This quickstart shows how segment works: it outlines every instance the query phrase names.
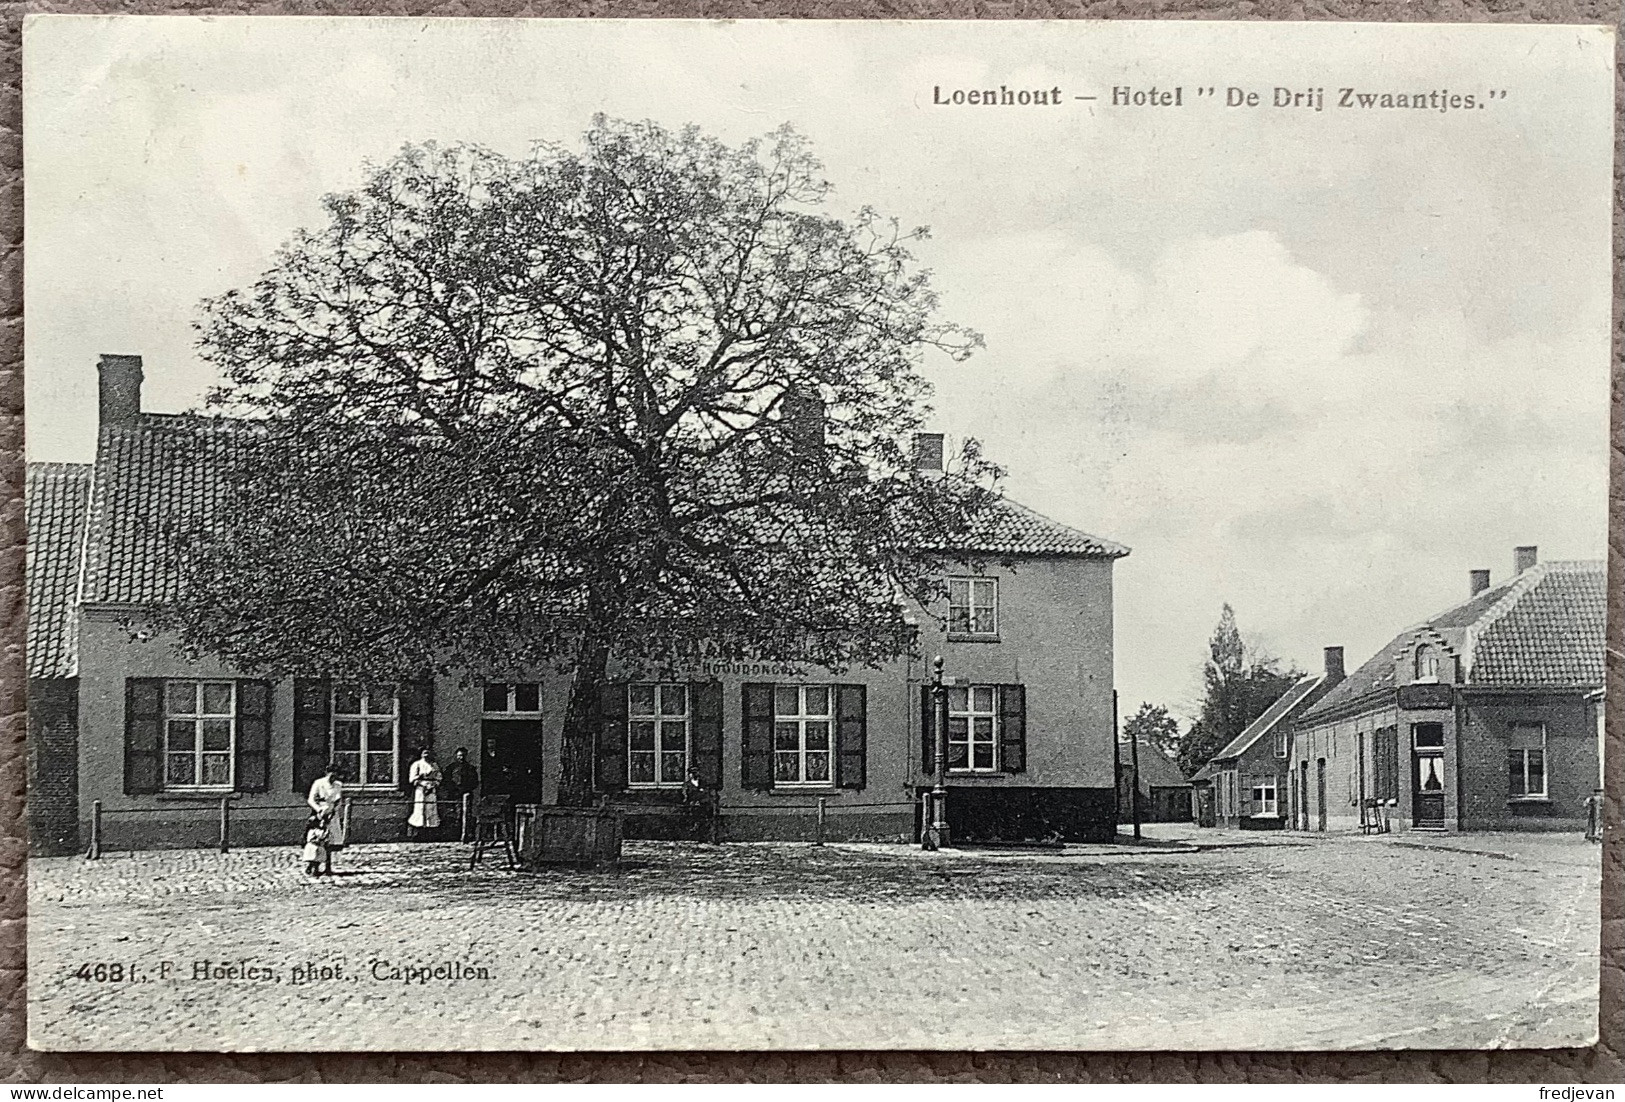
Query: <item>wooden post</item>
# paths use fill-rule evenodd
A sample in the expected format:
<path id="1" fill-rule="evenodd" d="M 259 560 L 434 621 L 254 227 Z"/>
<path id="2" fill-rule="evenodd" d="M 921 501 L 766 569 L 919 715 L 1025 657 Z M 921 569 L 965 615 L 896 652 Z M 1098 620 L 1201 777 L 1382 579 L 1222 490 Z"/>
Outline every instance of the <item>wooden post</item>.
<path id="1" fill-rule="evenodd" d="M 97 860 L 101 858 L 102 842 L 102 804 L 100 800 L 95 800 L 92 805 L 92 814 L 90 828 L 90 840 L 87 858 L 91 860 Z"/>
<path id="2" fill-rule="evenodd" d="M 461 841 L 467 843 L 470 839 L 470 826 L 473 804 L 473 792 L 466 792 L 462 795 L 461 804 L 461 822 L 460 833 Z"/>
<path id="3" fill-rule="evenodd" d="M 827 801 L 825 797 L 819 796 L 817 802 L 815 840 L 815 845 L 822 846 L 824 842 Z"/>
<path id="4" fill-rule="evenodd" d="M 219 851 L 223 854 L 229 853 L 230 808 L 229 797 L 222 797 L 219 809 Z"/>

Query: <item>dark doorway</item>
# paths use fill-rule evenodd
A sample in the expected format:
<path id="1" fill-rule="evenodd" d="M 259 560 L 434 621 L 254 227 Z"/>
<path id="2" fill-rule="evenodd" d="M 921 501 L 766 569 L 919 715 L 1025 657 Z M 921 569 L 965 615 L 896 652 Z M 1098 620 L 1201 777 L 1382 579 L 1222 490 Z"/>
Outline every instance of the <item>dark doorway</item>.
<path id="1" fill-rule="evenodd" d="M 1309 764 L 1307 760 L 1300 763 L 1298 788 L 1299 792 L 1299 803 L 1300 829 L 1306 832 L 1309 830 L 1309 808 L 1308 804 L 1309 788 Z"/>
<path id="2" fill-rule="evenodd" d="M 538 804 L 542 802 L 542 723 L 540 719 L 487 719 L 482 720 L 481 788 L 485 795 L 507 794 L 512 804 Z"/>
<path id="3" fill-rule="evenodd" d="M 1413 825 L 1426 828 L 1441 829 L 1445 826 L 1445 787 L 1444 736 L 1442 724 L 1427 723 L 1413 725 L 1413 790 L 1412 795 Z"/>
<path id="4" fill-rule="evenodd" d="M 1323 757 L 1317 760 L 1317 800 L 1318 830 L 1324 832 L 1327 828 L 1327 798 L 1326 761 Z"/>

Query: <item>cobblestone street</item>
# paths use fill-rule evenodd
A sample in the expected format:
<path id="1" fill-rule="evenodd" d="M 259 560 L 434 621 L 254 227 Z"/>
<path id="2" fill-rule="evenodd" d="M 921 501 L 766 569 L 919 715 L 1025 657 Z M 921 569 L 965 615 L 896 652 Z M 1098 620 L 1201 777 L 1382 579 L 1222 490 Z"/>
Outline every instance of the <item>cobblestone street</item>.
<path id="1" fill-rule="evenodd" d="M 907 847 L 627 843 L 627 866 L 617 872 L 512 874 L 495 861 L 471 873 L 463 846 L 363 846 L 341 854 L 335 879 L 303 878 L 294 848 L 111 854 L 97 864 L 73 857 L 31 861 L 29 1025 L 35 1046 L 57 1049 L 947 1048 L 1088 1049 L 1531 1046 L 1588 1043 L 1596 1022 L 1599 850 L 1572 836 L 1361 837 L 1245 834 L 1173 829 L 1202 848 L 1077 847 L 1076 851 L 920 853 Z"/>

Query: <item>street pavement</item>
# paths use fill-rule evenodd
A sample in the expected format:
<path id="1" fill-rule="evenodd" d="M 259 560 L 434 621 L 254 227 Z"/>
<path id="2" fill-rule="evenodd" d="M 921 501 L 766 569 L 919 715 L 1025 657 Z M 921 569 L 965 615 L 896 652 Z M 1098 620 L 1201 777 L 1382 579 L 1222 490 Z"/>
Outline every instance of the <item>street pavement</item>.
<path id="1" fill-rule="evenodd" d="M 1588 1044 L 1596 1031 L 1600 848 L 1568 835 L 1357 836 L 1242 833 L 1157 825 L 1152 846 L 921 853 L 907 846 L 629 843 L 619 871 L 510 873 L 495 859 L 469 872 L 466 848 L 453 844 L 360 846 L 342 853 L 333 879 L 304 877 L 295 848 L 129 853 L 30 861 L 29 1021 L 34 1046 L 66 1050 L 803 1049 L 1185 1049 L 1454 1048 Z"/>

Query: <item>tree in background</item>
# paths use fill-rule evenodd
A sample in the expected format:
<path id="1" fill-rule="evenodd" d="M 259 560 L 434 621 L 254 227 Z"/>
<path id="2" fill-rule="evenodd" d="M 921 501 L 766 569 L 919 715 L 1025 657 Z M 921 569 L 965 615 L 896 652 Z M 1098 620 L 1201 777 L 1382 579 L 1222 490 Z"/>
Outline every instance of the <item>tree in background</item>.
<path id="1" fill-rule="evenodd" d="M 1138 741 L 1142 751 L 1151 750 L 1160 753 L 1167 758 L 1177 760 L 1181 746 L 1181 736 L 1178 722 L 1164 706 L 1142 702 L 1137 711 L 1124 722 L 1123 733 L 1127 741 Z"/>
<path id="2" fill-rule="evenodd" d="M 1294 668 L 1282 670 L 1280 660 L 1245 645 L 1228 602 L 1222 606 L 1221 617 L 1209 641 L 1209 656 L 1203 668 L 1204 694 L 1199 715 L 1181 741 L 1178 762 L 1188 776 L 1198 770 L 1286 692 L 1304 674 Z"/>
<path id="3" fill-rule="evenodd" d="M 545 144 L 516 159 L 473 146 L 409 146 L 355 191 L 326 198 L 326 225 L 296 234 L 256 283 L 204 303 L 199 346 L 225 379 L 211 402 L 252 427 L 212 434 L 224 485 L 215 512 L 180 538 L 182 594 L 167 615 L 189 649 L 219 653 L 245 669 L 369 676 L 512 671 L 550 663 L 573 673 L 560 766 L 560 803 L 590 803 L 599 705 L 612 661 L 624 675 L 656 676 L 705 661 L 756 660 L 839 668 L 888 661 L 911 643 L 902 601 L 933 603 L 955 541 L 996 498 L 997 469 L 968 441 L 939 478 L 916 475 L 908 443 L 929 410 L 917 359 L 929 347 L 963 358 L 980 338 L 936 319 L 937 298 L 907 248 L 924 234 L 863 209 L 846 221 L 824 212 L 831 188 L 802 138 L 788 128 L 732 148 L 698 132 L 596 118 L 579 152 Z"/>

